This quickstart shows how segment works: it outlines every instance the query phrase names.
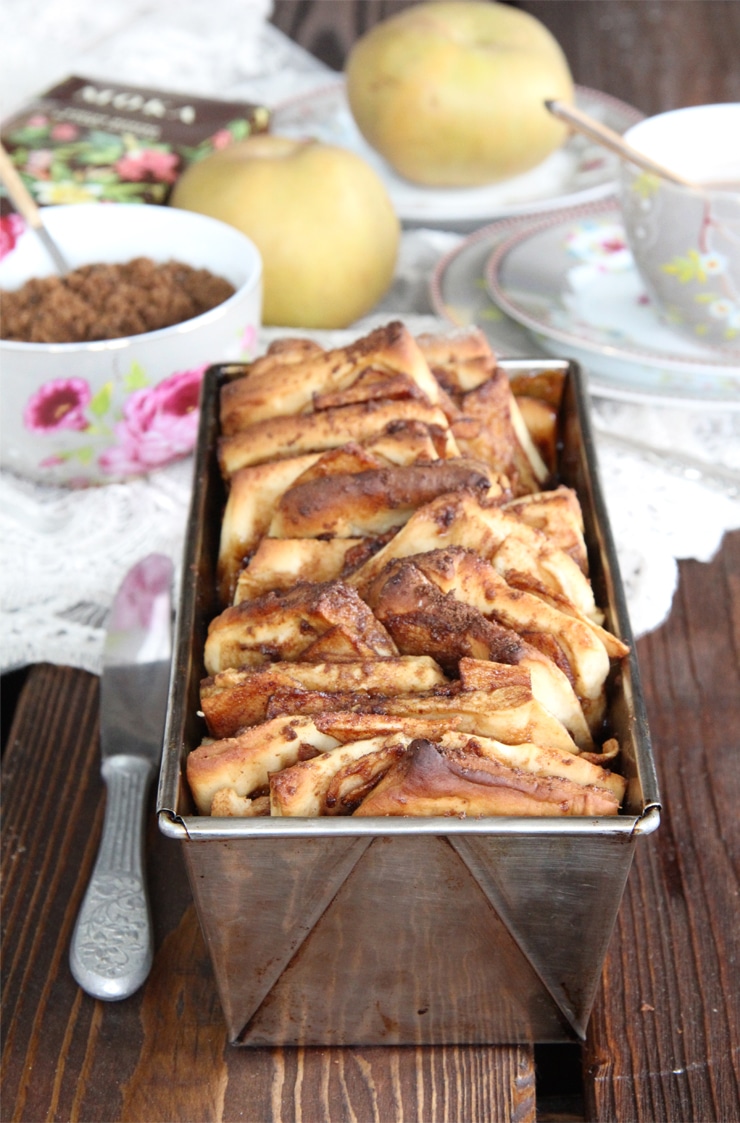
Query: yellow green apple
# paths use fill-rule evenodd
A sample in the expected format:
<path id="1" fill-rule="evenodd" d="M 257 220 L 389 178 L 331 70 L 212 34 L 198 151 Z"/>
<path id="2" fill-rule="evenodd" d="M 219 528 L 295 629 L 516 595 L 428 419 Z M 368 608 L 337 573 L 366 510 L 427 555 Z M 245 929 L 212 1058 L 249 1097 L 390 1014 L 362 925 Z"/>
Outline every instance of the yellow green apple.
<path id="1" fill-rule="evenodd" d="M 538 165 L 564 142 L 568 129 L 546 110 L 545 99 L 573 102 L 573 82 L 568 62 L 558 42 L 539 20 L 518 8 L 485 0 L 440 0 L 414 5 L 373 26 L 351 49 L 345 69 L 348 100 L 355 122 L 368 143 L 404 178 L 420 185 L 437 187 L 480 185 L 516 176 Z"/>
<path id="2" fill-rule="evenodd" d="M 206 214 L 239 228 L 257 245 L 263 260 L 263 323 L 273 325 L 334 329 L 347 326 L 371 309 L 389 287 L 395 270 L 401 227 L 383 182 L 366 161 L 349 150 L 311 139 L 298 139 L 266 134 L 253 136 L 215 152 L 186 169 L 171 195 L 171 205 Z"/>

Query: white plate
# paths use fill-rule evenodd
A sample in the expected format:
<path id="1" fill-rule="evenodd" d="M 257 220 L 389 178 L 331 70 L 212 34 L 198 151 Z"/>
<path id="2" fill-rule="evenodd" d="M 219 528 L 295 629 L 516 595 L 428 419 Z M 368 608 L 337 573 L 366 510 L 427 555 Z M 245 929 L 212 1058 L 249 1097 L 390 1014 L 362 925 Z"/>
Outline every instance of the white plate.
<path id="1" fill-rule="evenodd" d="M 551 353 L 561 357 L 578 359 L 589 378 L 589 388 L 594 395 L 614 400 L 645 404 L 710 408 L 740 408 L 739 390 L 730 385 L 730 394 L 706 398 L 694 388 L 680 391 L 669 381 L 657 386 L 653 370 L 647 374 L 634 369 L 634 359 L 617 356 L 612 370 L 602 374 L 598 356 L 578 345 L 553 344 L 543 336 L 536 335 L 506 313 L 492 300 L 487 288 L 486 269 L 493 252 L 515 233 L 530 230 L 544 220 L 542 215 L 536 220 L 529 216 L 499 220 L 473 233 L 439 261 L 430 281 L 430 299 L 434 311 L 454 325 L 462 327 L 475 325 L 481 328 L 499 357 L 520 358 L 540 358 Z M 593 208 L 597 210 L 610 205 L 606 203 Z"/>
<path id="2" fill-rule="evenodd" d="M 502 311 L 532 333 L 546 353 L 576 359 L 603 384 L 654 395 L 740 404 L 740 352 L 724 352 L 678 334 L 662 322 L 646 294 L 626 243 L 618 203 L 610 199 L 599 204 L 561 212 L 512 232 L 492 250 L 485 272 L 489 294 Z"/>
<path id="3" fill-rule="evenodd" d="M 476 188 L 432 189 L 415 185 L 398 177 L 385 161 L 365 141 L 354 122 L 346 97 L 344 80 L 340 79 L 330 85 L 293 98 L 273 108 L 270 131 L 289 136 L 313 135 L 321 140 L 348 148 L 365 158 L 378 172 L 386 184 L 400 220 L 410 224 L 464 230 L 502 216 L 535 213 L 602 198 L 614 191 L 618 160 L 609 151 L 579 135 L 573 135 L 562 148 L 529 173 L 499 183 Z M 581 109 L 621 134 L 644 117 L 638 110 L 605 94 L 582 87 L 576 87 L 576 102 Z"/>

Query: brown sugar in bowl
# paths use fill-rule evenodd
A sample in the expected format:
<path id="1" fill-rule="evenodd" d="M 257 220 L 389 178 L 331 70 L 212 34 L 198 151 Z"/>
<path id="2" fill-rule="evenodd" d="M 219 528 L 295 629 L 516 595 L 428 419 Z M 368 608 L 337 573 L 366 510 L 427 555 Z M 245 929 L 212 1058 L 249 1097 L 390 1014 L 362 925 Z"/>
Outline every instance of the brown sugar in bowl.
<path id="1" fill-rule="evenodd" d="M 147 473 L 191 452 L 197 432 L 200 383 L 204 369 L 211 363 L 252 357 L 260 324 L 262 263 L 255 245 L 240 232 L 211 218 L 161 207 L 120 204 L 80 204 L 44 208 L 44 220 L 74 270 L 98 265 L 99 319 L 88 311 L 85 340 L 44 342 L 0 338 L 0 390 L 4 404 L 0 424 L 0 463 L 3 468 L 42 483 L 81 486 L 119 481 Z M 224 298 L 205 310 L 185 318 L 151 330 L 133 296 L 127 303 L 122 276 L 131 265 L 134 280 L 171 264 L 194 270 L 201 283 L 219 281 Z M 8 250 L 0 263 L 0 291 L 20 290 L 29 280 L 51 278 L 54 269 L 36 235 L 11 215 L 3 241 Z M 96 339 L 90 335 L 112 335 L 116 318 L 128 334 Z M 163 303 L 163 292 L 149 293 L 149 304 Z M 188 301 L 177 301 L 185 314 Z"/>

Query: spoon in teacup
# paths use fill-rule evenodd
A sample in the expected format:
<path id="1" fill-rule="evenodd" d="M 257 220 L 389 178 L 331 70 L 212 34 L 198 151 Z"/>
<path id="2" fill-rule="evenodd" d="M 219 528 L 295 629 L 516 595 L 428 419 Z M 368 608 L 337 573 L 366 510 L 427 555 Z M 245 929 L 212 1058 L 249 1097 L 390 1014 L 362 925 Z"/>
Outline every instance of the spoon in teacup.
<path id="1" fill-rule="evenodd" d="M 556 100 L 545 100 L 545 107 L 556 117 L 584 135 L 608 148 L 624 159 L 635 165 L 678 185 L 696 190 L 701 190 L 698 185 L 689 181 L 645 155 L 624 141 L 620 135 L 575 107 Z"/>
<path id="2" fill-rule="evenodd" d="M 37 235 L 52 259 L 59 273 L 63 275 L 70 271 L 70 267 L 43 222 L 40 211 L 12 162 L 5 148 L 0 143 L 0 177 L 15 208 Z"/>

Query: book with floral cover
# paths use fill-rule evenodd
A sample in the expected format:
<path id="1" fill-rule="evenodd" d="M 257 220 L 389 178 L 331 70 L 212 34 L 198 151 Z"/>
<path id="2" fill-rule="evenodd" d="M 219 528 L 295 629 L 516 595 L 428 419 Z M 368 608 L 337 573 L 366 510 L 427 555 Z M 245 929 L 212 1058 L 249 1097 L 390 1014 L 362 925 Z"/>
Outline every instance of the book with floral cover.
<path id="1" fill-rule="evenodd" d="M 101 201 L 166 204 L 172 186 L 185 167 L 211 152 L 268 127 L 269 111 L 263 106 L 246 102 L 225 101 L 73 76 L 31 100 L 2 125 L 2 141 L 38 205 Z M 5 195 L 0 198 L 0 214 L 6 215 L 13 209 Z"/>

